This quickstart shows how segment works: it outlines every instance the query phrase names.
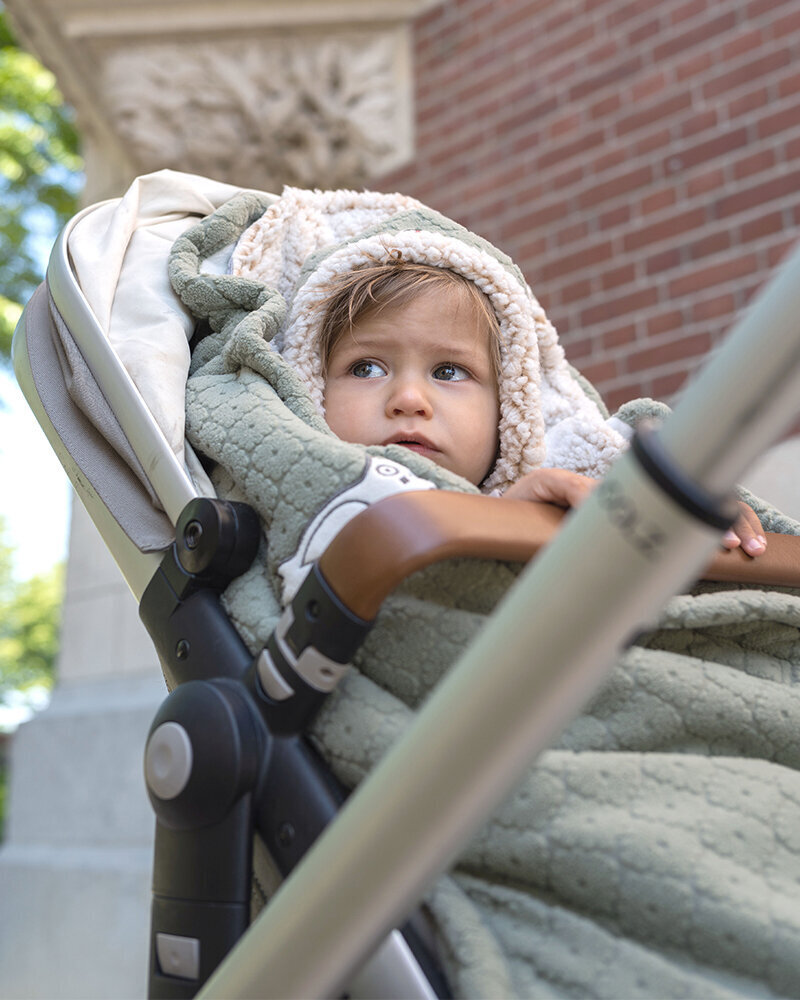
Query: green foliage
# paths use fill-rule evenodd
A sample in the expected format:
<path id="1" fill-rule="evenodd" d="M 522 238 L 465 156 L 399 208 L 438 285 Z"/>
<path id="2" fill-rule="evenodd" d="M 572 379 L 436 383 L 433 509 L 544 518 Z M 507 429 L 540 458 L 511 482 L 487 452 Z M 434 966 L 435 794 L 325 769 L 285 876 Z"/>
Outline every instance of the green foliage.
<path id="1" fill-rule="evenodd" d="M 58 644 L 61 604 L 63 591 L 63 568 L 60 564 L 47 572 L 18 582 L 13 575 L 13 552 L 3 539 L 3 525 L 0 519 L 0 703 L 13 691 L 24 691 L 35 686 L 51 686 Z"/>
<path id="2" fill-rule="evenodd" d="M 78 136 L 71 111 L 65 107 L 53 75 L 15 44 L 5 10 L 0 2 L 0 357 L 7 357 L 15 320 L 15 307 L 26 301 L 42 278 L 43 260 L 62 224 L 76 211 L 78 194 L 82 183 Z"/>
<path id="3" fill-rule="evenodd" d="M 48 572 L 19 582 L 13 575 L 13 549 L 4 541 L 4 524 L 0 517 L 0 703 L 34 704 L 32 689 L 51 688 L 58 644 L 63 584 L 63 567 L 58 565 Z M 6 747 L 0 734 L 0 840 L 2 840 L 7 796 L 8 764 L 5 754 Z"/>

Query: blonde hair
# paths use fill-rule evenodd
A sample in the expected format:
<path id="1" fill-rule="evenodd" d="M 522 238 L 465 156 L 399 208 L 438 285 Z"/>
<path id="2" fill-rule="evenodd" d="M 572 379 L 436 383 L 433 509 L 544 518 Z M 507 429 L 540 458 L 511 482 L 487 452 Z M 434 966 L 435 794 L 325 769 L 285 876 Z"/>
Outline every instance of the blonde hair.
<path id="1" fill-rule="evenodd" d="M 499 377 L 500 363 L 500 328 L 498 319 L 488 298 L 472 281 L 453 271 L 431 265 L 404 261 L 399 257 L 387 263 L 369 264 L 337 276 L 329 286 L 329 292 L 319 306 L 323 313 L 318 342 L 324 373 L 334 349 L 344 335 L 352 330 L 358 321 L 390 307 L 402 307 L 421 293 L 440 290 L 448 291 L 466 299 L 479 325 L 488 333 L 490 357 L 495 375 Z"/>

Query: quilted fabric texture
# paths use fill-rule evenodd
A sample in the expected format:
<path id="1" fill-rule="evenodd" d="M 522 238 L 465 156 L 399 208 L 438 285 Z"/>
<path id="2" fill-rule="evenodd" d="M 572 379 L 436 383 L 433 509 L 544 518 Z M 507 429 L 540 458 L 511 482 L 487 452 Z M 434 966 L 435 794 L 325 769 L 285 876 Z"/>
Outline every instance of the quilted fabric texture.
<path id="1" fill-rule="evenodd" d="M 669 601 L 655 630 L 627 652 L 593 702 L 542 758 L 427 898 L 447 974 L 456 997 L 797 997 L 800 988 L 800 593 L 704 585 Z M 364 470 L 365 449 L 338 441 L 328 430 L 302 384 L 265 339 L 282 307 L 266 286 L 251 279 L 203 274 L 202 261 L 230 243 L 264 211 L 264 203 L 249 195 L 224 208 L 176 243 L 171 266 L 173 285 L 197 316 L 208 318 L 212 331 L 196 348 L 187 391 L 187 434 L 193 445 L 216 463 L 215 484 L 222 495 L 248 500 L 262 516 L 267 540 L 256 563 L 225 595 L 227 607 L 253 652 L 261 649 L 278 618 L 283 597 L 282 564 L 294 554 L 307 523 L 328 498 L 358 481 Z M 516 567 L 496 562 L 445 563 L 413 578 L 387 602 L 353 669 L 316 721 L 313 735 L 341 780 L 355 786 L 406 728 L 416 708 L 470 640 L 515 577 Z M 469 490 L 467 483 L 396 447 L 367 451 L 396 460 L 440 488 Z M 800 534 L 800 526 L 753 498 L 766 529 Z M 629 404 L 618 416 L 630 423 L 654 408 L 648 400 Z"/>

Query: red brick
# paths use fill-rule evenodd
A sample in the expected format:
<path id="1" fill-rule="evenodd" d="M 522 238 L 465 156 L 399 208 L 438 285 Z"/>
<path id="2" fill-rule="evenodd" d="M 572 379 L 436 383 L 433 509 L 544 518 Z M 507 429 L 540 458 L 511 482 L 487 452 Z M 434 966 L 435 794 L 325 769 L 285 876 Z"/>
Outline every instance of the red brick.
<path id="1" fill-rule="evenodd" d="M 649 287 L 640 289 L 614 299 L 608 299 L 597 303 L 582 311 L 580 315 L 580 320 L 582 324 L 594 325 L 620 316 L 624 316 L 652 305 L 657 301 L 658 293 L 656 288 Z"/>
<path id="2" fill-rule="evenodd" d="M 547 129 L 548 136 L 554 138 L 575 130 L 581 124 L 582 118 L 582 111 L 573 111 L 566 115 L 551 121 Z"/>
<path id="3" fill-rule="evenodd" d="M 706 11 L 708 4 L 708 0 L 686 0 L 688 1 L 675 7 L 670 13 L 670 24 L 674 25 L 686 20 L 697 16 Z"/>
<path id="4" fill-rule="evenodd" d="M 726 62 L 760 47 L 763 43 L 763 34 L 760 28 L 754 28 L 749 30 L 744 31 L 721 46 L 720 51 L 720 58 L 722 62 Z"/>
<path id="5" fill-rule="evenodd" d="M 731 292 L 709 298 L 692 301 L 691 316 L 693 322 L 703 322 L 709 319 L 732 315 L 735 311 L 735 297 Z"/>
<path id="6" fill-rule="evenodd" d="M 693 24 L 687 31 L 680 33 L 671 33 L 668 39 L 660 45 L 655 47 L 653 51 L 654 58 L 659 61 L 686 51 L 712 39 L 716 39 L 724 32 L 728 31 L 735 25 L 737 17 L 736 12 L 732 10 L 703 22 Z"/>
<path id="7" fill-rule="evenodd" d="M 554 190 L 577 186 L 584 177 L 586 173 L 586 169 L 583 164 L 580 164 L 568 170 L 559 171 L 552 179 L 551 183 Z"/>
<path id="8" fill-rule="evenodd" d="M 667 219 L 634 230 L 627 234 L 622 242 L 626 251 L 639 249 L 650 244 L 673 239 L 678 235 L 703 225 L 706 219 L 706 213 L 704 208 L 693 208 L 676 214 Z"/>
<path id="9" fill-rule="evenodd" d="M 600 174 L 626 163 L 630 158 L 630 150 L 622 145 L 613 146 L 602 154 L 596 157 L 591 165 L 594 174 Z"/>
<path id="10" fill-rule="evenodd" d="M 782 231 L 784 227 L 784 221 L 782 212 L 774 212 L 761 215 L 752 221 L 743 224 L 740 228 L 741 241 L 745 243 Z"/>
<path id="11" fill-rule="evenodd" d="M 734 119 L 743 115 L 748 114 L 762 107 L 766 106 L 769 102 L 769 93 L 766 87 L 762 87 L 757 90 L 739 97 L 729 103 L 727 108 L 728 118 Z"/>
<path id="12" fill-rule="evenodd" d="M 615 3 L 611 5 L 607 17 L 607 23 L 609 27 L 616 27 L 628 20 L 642 13 L 648 13 L 652 11 L 652 4 L 651 0 L 631 0 L 631 2 L 625 3 Z"/>
<path id="13" fill-rule="evenodd" d="M 703 75 L 714 63 L 714 57 L 712 51 L 706 50 L 692 56 L 673 65 L 673 70 L 675 78 L 678 82 L 682 82 L 688 79 L 697 78 Z"/>
<path id="14" fill-rule="evenodd" d="M 761 180 L 757 185 L 739 191 L 733 194 L 719 198 L 713 206 L 714 215 L 718 218 L 723 218 L 730 215 L 766 204 L 776 199 L 795 196 L 800 186 L 800 170 L 766 180 Z"/>
<path id="15" fill-rule="evenodd" d="M 634 155 L 638 157 L 646 155 L 658 149 L 669 146 L 674 141 L 669 127 L 663 129 L 645 136 L 637 140 L 634 146 Z"/>
<path id="16" fill-rule="evenodd" d="M 560 63 L 550 64 L 545 63 L 544 81 L 548 87 L 552 88 L 566 86 L 567 82 L 573 80 L 583 67 L 582 62 L 576 59 L 569 61 L 564 61 Z"/>
<path id="17" fill-rule="evenodd" d="M 681 310 L 672 309 L 667 312 L 659 314 L 648 319 L 645 327 L 648 338 L 651 338 L 668 331 L 681 328 L 683 324 L 683 314 Z"/>
<path id="18" fill-rule="evenodd" d="M 717 167 L 704 173 L 690 178 L 687 184 L 687 194 L 691 199 L 704 194 L 710 191 L 719 189 L 724 183 L 724 169 Z"/>
<path id="19" fill-rule="evenodd" d="M 598 129 L 586 133 L 571 142 L 555 147 L 548 143 L 543 145 L 543 151 L 536 161 L 536 169 L 542 170 L 588 152 L 588 151 L 601 145 L 605 139 L 604 130 Z"/>
<path id="20" fill-rule="evenodd" d="M 688 372 L 682 371 L 654 377 L 651 381 L 651 393 L 652 397 L 658 400 L 664 400 L 680 391 L 685 384 L 688 376 Z"/>
<path id="21" fill-rule="evenodd" d="M 628 45 L 636 45 L 658 34 L 661 29 L 661 25 L 658 19 L 654 19 L 643 23 L 629 33 L 627 40 Z"/>
<path id="22" fill-rule="evenodd" d="M 600 214 L 597 218 L 597 223 L 598 227 L 601 232 L 617 227 L 622 226 L 628 223 L 632 214 L 630 204 L 622 204 L 609 211 Z"/>
<path id="23" fill-rule="evenodd" d="M 617 85 L 640 70 L 642 63 L 642 57 L 637 55 L 613 66 L 601 73 L 586 79 L 576 84 L 568 91 L 569 100 L 580 100 L 602 89 L 603 87 Z"/>
<path id="24" fill-rule="evenodd" d="M 768 76 L 791 62 L 792 56 L 790 48 L 785 48 L 769 53 L 735 69 L 721 74 L 703 86 L 702 91 L 704 98 L 709 99 L 716 97 L 726 92 L 751 83 L 756 79 Z"/>
<path id="25" fill-rule="evenodd" d="M 558 257 L 551 255 L 549 260 L 541 269 L 541 279 L 545 281 L 570 273 L 590 268 L 607 260 L 612 257 L 612 245 L 609 240 L 583 249 L 575 253 Z"/>
<path id="26" fill-rule="evenodd" d="M 757 125 L 757 133 L 759 138 L 765 138 L 781 132 L 786 132 L 797 128 L 800 123 L 800 104 L 795 104 L 760 119 Z"/>
<path id="27" fill-rule="evenodd" d="M 755 18 L 789 4 L 794 4 L 797 0 L 753 0 L 747 7 L 744 15 L 748 18 Z"/>
<path id="28" fill-rule="evenodd" d="M 790 251 L 794 250 L 797 244 L 797 238 L 795 235 L 781 240 L 769 249 L 767 253 L 767 264 L 771 269 L 782 262 Z"/>
<path id="29" fill-rule="evenodd" d="M 603 333 L 600 339 L 604 348 L 609 349 L 617 348 L 634 342 L 636 338 L 636 328 L 634 324 L 628 324 Z"/>
<path id="30" fill-rule="evenodd" d="M 513 236 L 520 233 L 533 231 L 546 226 L 567 216 L 569 207 L 568 202 L 562 201 L 548 205 L 537 204 L 531 209 L 527 211 L 515 211 L 513 219 L 502 226 L 504 236 Z"/>
<path id="31" fill-rule="evenodd" d="M 781 98 L 792 95 L 800 91 L 800 72 L 785 77 L 778 82 L 778 94 Z"/>
<path id="32" fill-rule="evenodd" d="M 565 304 L 570 304 L 590 297 L 591 291 L 591 280 L 583 278 L 579 281 L 566 285 L 560 289 L 560 293 L 561 301 Z"/>
<path id="33" fill-rule="evenodd" d="M 648 276 L 656 274 L 673 269 L 681 264 L 681 252 L 679 248 L 673 247 L 660 253 L 648 257 L 645 262 L 645 271 Z"/>
<path id="34" fill-rule="evenodd" d="M 634 383 L 627 381 L 623 386 L 610 389 L 606 389 L 601 385 L 595 387 L 601 394 L 610 413 L 614 413 L 625 403 L 631 399 L 642 395 L 638 383 Z"/>
<path id="35" fill-rule="evenodd" d="M 711 345 L 711 338 L 707 332 L 701 332 L 656 346 L 646 348 L 638 352 L 630 354 L 625 358 L 625 370 L 630 373 L 658 367 L 673 362 L 681 361 L 688 357 L 700 355 L 706 353 Z"/>
<path id="36" fill-rule="evenodd" d="M 643 215 L 669 207 L 675 204 L 677 197 L 677 193 L 675 187 L 670 187 L 661 189 L 643 197 L 640 203 L 640 210 Z"/>
<path id="37" fill-rule="evenodd" d="M 724 132 L 711 139 L 683 149 L 679 149 L 667 159 L 666 167 L 669 174 L 687 170 L 699 164 L 726 156 L 731 152 L 747 145 L 748 139 L 747 129 L 743 127 Z"/>
<path id="38" fill-rule="evenodd" d="M 790 13 L 774 21 L 770 27 L 770 34 L 775 38 L 779 40 L 800 32 L 800 12 L 796 9 Z"/>
<path id="39" fill-rule="evenodd" d="M 550 34 L 554 33 L 559 28 L 564 26 L 570 24 L 573 18 L 573 11 L 562 9 L 556 9 L 555 13 L 544 22 L 543 29 Z"/>
<path id="40" fill-rule="evenodd" d="M 645 107 L 628 116 L 621 118 L 616 123 L 615 130 L 618 135 L 624 135 L 639 128 L 646 127 L 663 118 L 674 116 L 692 106 L 692 98 L 690 93 L 684 91 L 683 93 L 673 94 L 659 102 Z"/>
<path id="41" fill-rule="evenodd" d="M 588 110 L 589 117 L 594 120 L 614 113 L 619 110 L 622 105 L 622 100 L 619 94 L 615 93 L 605 97 L 591 106 Z"/>
<path id="42" fill-rule="evenodd" d="M 763 149 L 738 161 L 732 165 L 732 170 L 733 176 L 737 181 L 769 169 L 774 166 L 776 158 L 773 149 Z"/>
<path id="43" fill-rule="evenodd" d="M 526 272 L 527 268 L 523 266 L 523 261 L 532 261 L 541 257 L 545 254 L 547 247 L 547 241 L 545 237 L 535 237 L 519 245 L 515 255 L 518 263 Z"/>
<path id="44" fill-rule="evenodd" d="M 750 254 L 700 269 L 696 269 L 683 277 L 674 279 L 669 285 L 669 295 L 675 297 L 692 294 L 703 289 L 733 281 L 753 272 L 757 266 L 756 255 Z"/>
<path id="45" fill-rule="evenodd" d="M 701 239 L 689 244 L 688 249 L 689 257 L 694 260 L 716 253 L 722 252 L 730 247 L 731 243 L 731 237 L 728 231 L 722 230 L 706 236 Z"/>
<path id="46" fill-rule="evenodd" d="M 689 138 L 694 135 L 707 131 L 710 132 L 716 130 L 719 124 L 720 115 L 717 108 L 714 107 L 696 111 L 689 117 L 682 120 L 679 125 L 678 130 L 678 134 L 680 138 Z"/>
<path id="47" fill-rule="evenodd" d="M 635 104 L 648 97 L 663 90 L 667 82 L 667 74 L 662 70 L 634 83 L 631 89 L 631 98 Z"/>
<path id="48" fill-rule="evenodd" d="M 623 196 L 638 188 L 650 183 L 652 179 L 652 167 L 644 166 L 610 179 L 585 190 L 577 196 L 578 207 L 585 208 L 597 205 L 617 197 Z"/>
<path id="49" fill-rule="evenodd" d="M 616 360 L 608 359 L 607 360 L 582 366 L 581 372 L 585 378 L 589 380 L 593 385 L 614 378 L 618 373 L 618 368 Z"/>
<path id="50" fill-rule="evenodd" d="M 593 353 L 594 345 L 594 338 L 588 337 L 577 339 L 573 339 L 562 333 L 561 338 L 566 352 L 571 359 L 581 359 L 589 357 Z"/>
<path id="51" fill-rule="evenodd" d="M 600 275 L 600 283 L 603 290 L 607 291 L 629 283 L 635 280 L 636 274 L 636 269 L 634 264 L 628 263 L 612 269 L 605 272 Z"/>
<path id="52" fill-rule="evenodd" d="M 586 237 L 589 231 L 589 226 L 587 220 L 581 220 L 565 227 L 552 234 L 557 246 L 563 246 Z"/>

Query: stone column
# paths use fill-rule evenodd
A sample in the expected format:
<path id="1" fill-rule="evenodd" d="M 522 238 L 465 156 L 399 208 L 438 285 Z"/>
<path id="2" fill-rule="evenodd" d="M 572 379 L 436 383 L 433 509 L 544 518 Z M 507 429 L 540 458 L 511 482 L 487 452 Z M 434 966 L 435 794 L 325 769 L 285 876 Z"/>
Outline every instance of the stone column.
<path id="1" fill-rule="evenodd" d="M 86 162 L 86 204 L 121 194 L 136 175 L 165 167 L 199 173 L 242 186 L 279 191 L 282 185 L 356 187 L 406 161 L 413 152 L 409 20 L 437 0 L 239 0 L 226 4 L 169 0 L 69 0 L 5 0 L 19 37 L 53 72 L 78 115 Z M 73 510 L 58 679 L 49 709 L 21 728 L 14 739 L 7 839 L 0 852 L 0 998 L 128 998 L 145 995 L 153 821 L 140 773 L 145 734 L 165 691 L 154 652 L 138 619 L 134 602 L 78 500 Z"/>

